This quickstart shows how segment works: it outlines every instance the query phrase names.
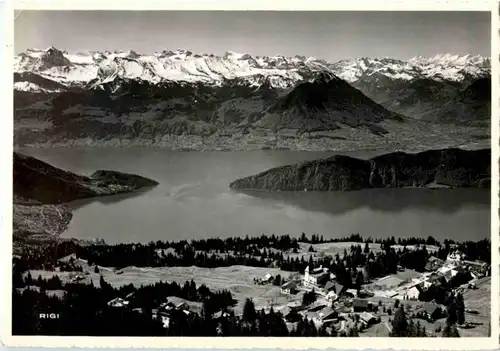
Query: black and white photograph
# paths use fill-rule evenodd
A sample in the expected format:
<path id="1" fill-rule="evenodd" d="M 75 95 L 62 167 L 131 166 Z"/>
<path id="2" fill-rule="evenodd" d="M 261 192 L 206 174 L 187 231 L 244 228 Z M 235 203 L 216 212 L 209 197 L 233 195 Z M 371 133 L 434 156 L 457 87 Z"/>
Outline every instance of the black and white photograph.
<path id="1" fill-rule="evenodd" d="M 492 151 L 491 11 L 212 11 L 30 10 L 14 10 L 13 109 L 12 289 L 11 330 L 13 336 L 202 337 L 490 338 L 492 333 L 492 280 L 492 207 L 491 203 Z"/>

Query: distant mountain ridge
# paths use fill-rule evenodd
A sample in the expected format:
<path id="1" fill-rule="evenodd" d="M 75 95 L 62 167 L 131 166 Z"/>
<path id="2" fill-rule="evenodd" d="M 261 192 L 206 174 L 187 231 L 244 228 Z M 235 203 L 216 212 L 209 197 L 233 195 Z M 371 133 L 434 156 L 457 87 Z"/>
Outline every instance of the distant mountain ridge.
<path id="1" fill-rule="evenodd" d="M 306 79 L 314 72 L 327 71 L 351 83 L 357 81 L 363 76 L 379 74 L 394 80 L 408 80 L 425 78 L 458 82 L 489 75 L 491 68 L 491 59 L 481 56 L 444 54 L 428 58 L 417 57 L 407 61 L 388 58 L 363 58 L 343 60 L 333 63 L 311 57 L 297 56 L 290 57 L 280 56 L 257 56 L 228 52 L 221 56 L 202 54 L 195 54 L 188 50 L 164 51 L 148 55 L 139 54 L 134 51 L 103 52 L 93 51 L 70 54 L 53 47 L 43 50 L 27 50 L 15 57 L 14 71 L 18 73 L 31 72 L 68 86 L 79 86 L 89 88 L 97 88 L 101 85 L 119 78 L 144 80 L 155 84 L 166 80 L 191 83 L 198 82 L 215 85 L 222 85 L 228 80 L 240 78 L 250 85 L 259 85 L 263 77 L 268 78 L 272 87 L 283 89 L 289 88 Z"/>

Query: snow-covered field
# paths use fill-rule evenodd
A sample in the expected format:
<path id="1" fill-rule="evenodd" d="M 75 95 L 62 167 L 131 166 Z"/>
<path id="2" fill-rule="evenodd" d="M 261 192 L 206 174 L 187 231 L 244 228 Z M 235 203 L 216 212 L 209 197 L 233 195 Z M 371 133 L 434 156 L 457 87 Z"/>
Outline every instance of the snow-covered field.
<path id="1" fill-rule="evenodd" d="M 292 296 L 281 294 L 279 286 L 274 286 L 270 284 L 262 285 L 254 284 L 253 278 L 261 279 L 268 273 L 274 276 L 279 274 L 286 279 L 290 273 L 284 272 L 276 268 L 265 268 L 245 266 L 235 266 L 215 268 L 202 268 L 194 266 L 188 267 L 167 267 L 153 268 L 129 267 L 122 269 L 120 274 L 116 274 L 114 270 L 106 267 L 100 267 L 100 274 L 94 273 L 93 269 L 85 268 L 85 261 L 77 260 L 76 263 L 83 266 L 89 273 L 84 280 L 88 282 L 92 281 L 95 286 L 98 286 L 101 273 L 107 282 L 116 287 L 130 284 L 139 285 L 152 284 L 159 281 L 178 282 L 181 286 L 187 281 L 194 280 L 198 286 L 204 284 L 210 289 L 215 291 L 224 289 L 229 290 L 238 302 L 235 308 L 235 313 L 241 313 L 246 298 L 253 298 L 257 309 L 266 308 L 272 304 L 278 306 L 293 301 L 299 301 L 302 297 L 301 293 Z M 44 278 L 49 278 L 57 274 L 63 282 L 68 282 L 75 276 L 75 272 L 54 272 L 34 270 L 30 274 L 35 280 L 40 275 Z"/>

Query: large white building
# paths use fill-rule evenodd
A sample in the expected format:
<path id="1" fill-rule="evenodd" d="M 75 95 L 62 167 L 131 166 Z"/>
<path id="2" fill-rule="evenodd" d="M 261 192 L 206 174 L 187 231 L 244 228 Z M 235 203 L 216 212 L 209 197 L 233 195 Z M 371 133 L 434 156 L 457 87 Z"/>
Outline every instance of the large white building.
<path id="1" fill-rule="evenodd" d="M 318 288 L 322 286 L 329 280 L 330 276 L 327 269 L 322 268 L 322 267 L 315 269 L 310 272 L 309 270 L 309 266 L 307 266 L 305 270 L 303 281 L 304 287 L 309 288 Z"/>

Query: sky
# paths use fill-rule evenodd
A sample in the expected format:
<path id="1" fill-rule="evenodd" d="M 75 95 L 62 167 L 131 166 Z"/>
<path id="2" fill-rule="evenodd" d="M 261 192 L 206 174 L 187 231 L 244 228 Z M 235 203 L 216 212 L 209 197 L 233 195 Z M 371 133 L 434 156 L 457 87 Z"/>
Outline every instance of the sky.
<path id="1" fill-rule="evenodd" d="M 221 55 L 228 51 L 260 55 L 311 56 L 329 61 L 359 57 L 390 57 L 400 59 L 408 59 L 415 56 L 433 56 L 440 53 L 467 54 L 490 56 L 490 12 L 372 12 L 360 11 L 338 12 L 287 12 L 275 11 L 263 12 L 243 11 L 239 12 L 207 11 L 24 11 L 15 19 L 15 52 L 19 53 L 29 48 L 44 49 L 51 46 L 71 52 L 94 50 L 133 50 L 139 53 L 149 54 L 163 50 L 187 49 L 195 53 Z"/>

